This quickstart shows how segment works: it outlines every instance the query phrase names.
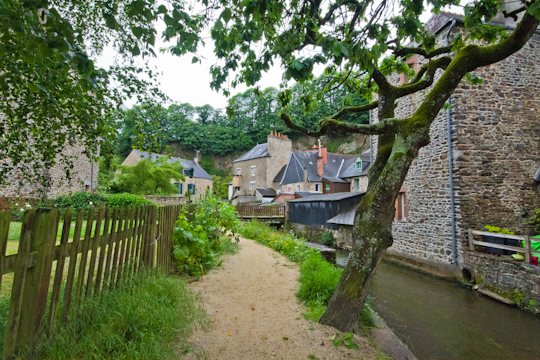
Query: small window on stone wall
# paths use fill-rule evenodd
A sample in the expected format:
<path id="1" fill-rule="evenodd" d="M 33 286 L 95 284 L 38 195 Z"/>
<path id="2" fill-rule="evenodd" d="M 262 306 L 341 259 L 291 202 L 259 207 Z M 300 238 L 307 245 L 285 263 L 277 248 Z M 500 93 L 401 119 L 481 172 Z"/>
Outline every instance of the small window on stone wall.
<path id="1" fill-rule="evenodd" d="M 396 214 L 395 219 L 398 221 L 406 221 L 408 217 L 408 200 L 406 192 L 400 192 L 396 200 Z"/>

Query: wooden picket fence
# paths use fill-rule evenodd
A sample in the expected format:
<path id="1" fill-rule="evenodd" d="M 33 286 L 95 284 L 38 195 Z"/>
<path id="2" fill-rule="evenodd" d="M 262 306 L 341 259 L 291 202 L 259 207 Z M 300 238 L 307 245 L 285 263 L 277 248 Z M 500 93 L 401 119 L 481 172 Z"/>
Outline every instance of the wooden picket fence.
<path id="1" fill-rule="evenodd" d="M 241 218 L 253 218 L 276 217 L 285 217 L 285 206 L 279 205 L 262 206 L 260 205 L 237 205 L 236 210 Z"/>
<path id="2" fill-rule="evenodd" d="M 33 346 L 40 327 L 50 335 L 58 323 L 65 324 L 71 314 L 76 314 L 76 310 L 84 300 L 115 288 L 123 279 L 127 279 L 144 268 L 159 268 L 169 274 L 172 269 L 172 237 L 175 222 L 181 210 L 179 204 L 157 208 L 153 205 L 133 208 L 91 208 L 86 215 L 84 209 L 75 214 L 70 208 L 65 211 L 61 237 L 57 239 L 60 217 L 58 209 L 29 210 L 24 213 L 17 255 L 5 256 L 11 217 L 10 211 L 0 211 L 0 275 L 14 273 L 3 351 L 4 358 L 12 358 L 19 350 Z M 51 283 L 52 269 L 56 260 L 54 278 Z M 71 238 L 70 231 L 74 224 L 74 231 Z"/>

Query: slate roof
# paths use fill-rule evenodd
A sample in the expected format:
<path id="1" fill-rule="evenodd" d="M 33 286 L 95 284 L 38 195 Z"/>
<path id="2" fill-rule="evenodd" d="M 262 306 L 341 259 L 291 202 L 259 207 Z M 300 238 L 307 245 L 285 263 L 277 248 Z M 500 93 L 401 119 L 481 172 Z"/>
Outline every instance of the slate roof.
<path id="1" fill-rule="evenodd" d="M 330 153 L 327 154 L 327 162 L 324 166 L 324 173 L 322 177 L 318 175 L 317 168 L 317 151 L 293 151 L 283 174 L 279 180 L 277 175 L 274 181 L 280 181 L 280 185 L 303 182 L 303 168 L 307 168 L 308 181 L 313 182 L 322 182 L 323 177 L 332 182 L 347 183 L 349 182 L 343 178 L 358 176 L 367 174 L 369 167 L 369 150 L 362 153 L 360 156 L 363 162 L 363 171 L 360 173 L 355 172 L 355 161 L 358 155 L 345 155 Z"/>
<path id="2" fill-rule="evenodd" d="M 170 157 L 168 160 L 169 163 L 172 163 L 178 160 L 180 161 L 184 170 L 193 169 L 193 177 L 206 179 L 213 180 L 213 179 L 199 164 L 192 160 L 188 160 L 175 157 Z M 166 155 L 150 152 L 142 151 L 134 149 L 137 155 L 142 159 L 146 159 L 150 158 L 152 161 L 156 161 L 160 157 Z"/>
<path id="3" fill-rule="evenodd" d="M 272 188 L 256 188 L 257 191 L 264 197 L 273 197 L 277 196 L 276 190 Z"/>
<path id="4" fill-rule="evenodd" d="M 246 153 L 241 156 L 237 159 L 232 162 L 236 162 L 243 161 L 270 156 L 268 152 L 268 146 L 267 142 L 262 144 L 257 145 Z"/>
<path id="5" fill-rule="evenodd" d="M 273 182 L 281 182 L 282 179 L 285 172 L 286 166 L 288 165 L 284 165 L 280 170 L 275 177 L 274 176 Z"/>
<path id="6" fill-rule="evenodd" d="M 356 209 L 355 207 L 342 213 L 326 221 L 329 223 L 345 225 L 354 225 L 354 218 L 356 213 Z"/>
<path id="7" fill-rule="evenodd" d="M 306 202 L 323 201 L 327 201 L 327 202 L 345 199 L 347 198 L 359 196 L 363 196 L 366 192 L 356 192 L 352 193 L 350 192 L 340 192 L 342 193 L 319 194 L 314 194 L 310 196 L 304 198 L 292 200 L 289 202 Z"/>

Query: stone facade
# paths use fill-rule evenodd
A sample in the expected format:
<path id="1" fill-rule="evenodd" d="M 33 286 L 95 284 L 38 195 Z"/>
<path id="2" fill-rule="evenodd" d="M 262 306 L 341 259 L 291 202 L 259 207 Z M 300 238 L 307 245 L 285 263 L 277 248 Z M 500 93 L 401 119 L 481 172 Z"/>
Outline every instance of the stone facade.
<path id="1" fill-rule="evenodd" d="M 458 266 L 452 265 L 452 236 L 449 175 L 447 118 L 446 110 L 441 110 L 430 128 L 431 143 L 420 150 L 408 173 L 402 190 L 405 194 L 408 210 L 407 217 L 393 224 L 394 244 L 388 249 L 389 253 L 455 271 L 466 264 L 462 244 L 466 242 L 467 228 L 483 229 L 485 225 L 494 225 L 510 229 L 518 234 L 529 233 L 528 218 L 540 204 L 540 198 L 532 176 L 540 164 L 539 148 L 540 130 L 537 123 L 540 118 L 540 68 L 536 65 L 540 59 L 540 35 L 536 34 L 522 50 L 499 63 L 476 70 L 476 74 L 483 79 L 483 84 L 473 86 L 464 81 L 450 98 L 451 134 L 453 162 L 452 167 L 454 191 Z M 418 93 L 399 100 L 399 105 L 396 109 L 396 118 L 407 118 L 416 110 L 426 96 L 422 93 Z M 449 19 L 444 20 L 440 14 L 434 22 L 445 20 L 447 24 L 438 34 L 437 42 L 442 45 L 449 28 Z M 413 66 L 418 68 L 427 61 L 419 57 L 412 57 Z M 391 76 L 390 81 L 399 86 L 401 80 L 400 76 Z M 373 140 L 376 155 L 377 139 L 374 135 Z M 453 31 L 463 31 L 457 23 Z M 375 109 L 372 116 L 375 122 L 378 114 Z"/>
<path id="2" fill-rule="evenodd" d="M 161 206 L 170 205 L 182 205 L 187 204 L 187 198 L 183 196 L 163 196 L 147 195 L 149 196 L 145 196 L 145 199 L 152 201 Z"/>
<path id="3" fill-rule="evenodd" d="M 368 177 L 366 176 L 358 176 L 360 177 L 356 177 L 348 179 L 351 183 L 351 192 L 363 192 L 367 191 L 368 183 Z"/>
<path id="4" fill-rule="evenodd" d="M 466 270 L 471 272 L 472 279 L 482 287 L 494 291 L 504 297 L 514 301 L 517 306 L 537 314 L 540 313 L 540 268 L 509 259 L 505 259 L 498 256 L 471 252 L 466 252 L 465 255 Z"/>
<path id="5" fill-rule="evenodd" d="M 70 181 L 66 177 L 66 164 L 59 162 L 48 171 L 52 184 L 50 188 L 44 189 L 40 183 L 33 183 L 23 182 L 22 187 L 18 184 L 22 179 L 21 175 L 17 173 L 10 175 L 7 180 L 8 185 L 0 186 L 0 197 L 13 198 L 36 198 L 41 197 L 41 191 L 49 198 L 53 198 L 63 194 L 71 194 L 78 191 L 90 191 L 96 188 L 98 183 L 99 167 L 99 163 L 91 161 L 83 152 L 83 146 L 68 146 L 64 151 L 65 154 L 73 159 L 73 168 L 70 169 L 71 175 Z"/>

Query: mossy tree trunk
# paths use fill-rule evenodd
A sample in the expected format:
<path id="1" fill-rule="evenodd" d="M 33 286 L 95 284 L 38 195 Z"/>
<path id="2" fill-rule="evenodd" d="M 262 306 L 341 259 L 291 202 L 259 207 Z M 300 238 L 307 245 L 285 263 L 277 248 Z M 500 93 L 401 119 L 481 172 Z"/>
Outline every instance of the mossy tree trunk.
<path id="1" fill-rule="evenodd" d="M 437 49 L 428 55 L 420 48 L 399 48 L 403 54 L 415 53 L 423 55 L 429 59 L 428 63 L 421 68 L 415 79 L 409 84 L 398 87 L 391 85 L 376 68 L 371 76 L 378 86 L 378 101 L 362 106 L 344 108 L 331 117 L 321 120 L 319 131 L 311 132 L 295 124 L 287 114 L 282 114 L 282 118 L 289 127 L 315 137 L 320 136 L 329 129 L 339 134 L 360 133 L 379 136 L 377 156 L 368 174 L 369 183 L 367 191 L 356 211 L 354 230 L 355 243 L 339 283 L 320 322 L 346 332 L 358 332 L 359 322 L 371 281 L 385 251 L 393 243 L 392 232 L 392 224 L 395 213 L 395 202 L 408 171 L 420 148 L 430 143 L 429 132 L 431 124 L 447 100 L 466 74 L 480 67 L 492 64 L 504 59 L 521 49 L 538 27 L 539 21 L 527 13 L 512 34 L 494 45 L 482 46 L 473 44 L 465 46 L 451 55 L 451 47 Z M 399 98 L 410 95 L 433 86 L 420 106 L 409 119 L 394 119 L 395 103 Z M 368 125 L 349 124 L 338 119 L 349 113 L 370 110 L 378 107 L 379 123 Z M 444 71 L 438 81 L 433 85 L 436 70 Z M 446 55 L 433 60 L 434 55 Z"/>

